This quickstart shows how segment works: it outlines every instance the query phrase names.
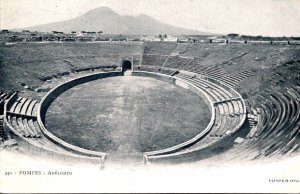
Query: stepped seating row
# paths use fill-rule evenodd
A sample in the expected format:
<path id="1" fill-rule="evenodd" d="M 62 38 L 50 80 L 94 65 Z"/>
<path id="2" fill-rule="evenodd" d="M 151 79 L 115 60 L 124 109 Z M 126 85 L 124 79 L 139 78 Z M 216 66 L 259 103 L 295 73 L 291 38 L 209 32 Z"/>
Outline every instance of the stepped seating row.
<path id="1" fill-rule="evenodd" d="M 247 136 L 247 138 L 253 138 L 255 133 L 256 133 L 257 129 L 260 127 L 261 119 L 262 118 L 261 115 L 256 112 L 257 113 L 252 114 L 248 114 L 247 116 L 249 124 L 250 130 L 251 130 Z M 259 122 L 259 126 L 258 124 Z"/>
<path id="2" fill-rule="evenodd" d="M 162 66 L 166 60 L 168 56 L 156 55 L 143 55 L 142 64 L 142 66 L 145 65 L 158 67 L 162 67 Z"/>
<path id="3" fill-rule="evenodd" d="M 253 141 L 252 146 L 257 148 L 261 153 L 257 155 L 263 155 L 265 156 L 279 154 L 285 154 L 293 152 L 296 149 L 298 149 L 300 141 L 300 104 L 298 98 L 300 95 L 300 90 L 288 88 L 286 94 L 280 93 L 274 93 L 261 95 L 260 99 L 265 101 L 260 108 L 261 118 L 258 123 L 256 131 L 251 135 L 256 137 L 255 141 Z"/>
<path id="4" fill-rule="evenodd" d="M 38 103 L 36 100 L 26 99 L 28 98 L 17 97 L 10 107 L 6 107 L 8 108 L 7 115 L 7 119 L 10 124 L 15 128 L 18 133 L 24 137 L 29 138 L 37 138 L 41 137 L 41 131 L 37 122 L 36 114 L 38 105 Z"/>
<path id="5" fill-rule="evenodd" d="M 156 72 L 156 73 L 161 71 L 161 68 L 160 68 L 156 66 L 153 66 L 143 65 L 141 66 L 133 67 L 133 69 L 139 71 L 143 71 Z"/>
<path id="6" fill-rule="evenodd" d="M 0 113 L 0 115 L 2 111 L 1 110 L 3 110 L 5 100 L 9 98 L 10 95 L 4 92 L 0 91 Z"/>
<path id="7" fill-rule="evenodd" d="M 157 72 L 159 73 L 169 75 L 173 74 L 174 72 L 174 70 L 165 68 L 162 69 Z"/>
<path id="8" fill-rule="evenodd" d="M 215 105 L 220 111 L 220 115 L 228 115 L 232 116 L 242 114 L 244 113 L 242 102 L 238 99 L 232 99 L 225 102 L 217 103 L 215 103 Z"/>
<path id="9" fill-rule="evenodd" d="M 221 137 L 230 134 L 235 127 L 238 126 L 241 119 L 241 116 L 239 115 L 232 116 L 226 115 L 222 115 L 220 112 L 219 106 L 217 109 L 216 107 L 216 118 L 215 123 L 210 132 L 210 136 Z"/>
<path id="10" fill-rule="evenodd" d="M 272 113 L 271 112 L 272 117 L 271 118 L 267 124 L 265 129 L 261 129 L 264 130 L 264 133 L 260 136 L 264 138 L 270 135 L 277 133 L 276 129 L 279 130 L 278 126 L 286 116 L 286 104 L 282 104 L 282 101 L 277 97 L 278 96 L 273 94 L 267 95 L 269 94 L 265 94 L 261 96 L 267 100 L 267 102 L 266 102 L 269 107 L 269 109 Z"/>
<path id="11" fill-rule="evenodd" d="M 184 70 L 196 73 L 203 75 L 208 76 L 215 79 L 220 79 L 226 75 L 222 67 L 215 65 L 208 65 L 202 64 L 202 58 L 194 58 L 185 68 L 184 66 Z"/>
<path id="12" fill-rule="evenodd" d="M 36 116 L 36 112 L 38 107 L 38 102 L 35 100 L 28 99 L 26 98 L 18 97 L 14 102 L 11 107 L 8 108 L 8 111 L 11 113 L 19 114 L 27 116 Z"/>
<path id="13" fill-rule="evenodd" d="M 215 155 L 208 159 L 211 162 L 227 162 L 235 159 L 239 161 L 246 160 L 253 160 L 262 157 L 280 157 L 280 155 L 288 155 L 299 150 L 300 140 L 300 104 L 299 100 L 300 94 L 300 88 L 296 87 L 291 88 L 286 88 L 286 92 L 280 93 L 273 93 L 261 95 L 258 100 L 262 102 L 257 109 L 258 117 L 258 123 L 247 136 L 252 138 L 245 140 L 238 144 L 234 145 L 231 149 L 227 150 L 221 154 Z"/>
<path id="14" fill-rule="evenodd" d="M 29 119 L 24 117 L 11 114 L 8 114 L 7 118 L 8 122 L 12 125 L 17 132 L 24 137 L 29 138 L 40 138 L 41 136 L 41 132 L 37 122 L 36 119 L 31 118 Z"/>
<path id="15" fill-rule="evenodd" d="M 225 76 L 220 78 L 219 80 L 224 83 L 230 86 L 231 87 L 235 87 L 238 83 L 239 82 L 249 77 L 254 75 L 252 71 L 244 71 L 239 73 L 238 73 L 233 76 Z"/>
<path id="16" fill-rule="evenodd" d="M 208 81 L 180 73 L 175 76 L 187 81 L 204 90 L 214 103 L 215 109 L 216 114 L 215 123 L 210 132 L 210 136 L 221 137 L 227 135 L 231 133 L 233 129 L 239 125 L 244 113 L 244 110 L 242 102 L 236 95 L 217 85 L 209 82 Z"/>
<path id="17" fill-rule="evenodd" d="M 177 55 L 178 56 L 169 56 L 165 62 L 163 67 L 167 67 L 177 69 L 181 69 L 190 62 L 191 59 L 189 58 L 184 58 Z"/>
<path id="18" fill-rule="evenodd" d="M 192 46 L 192 44 L 188 43 L 180 43 L 182 44 L 177 44 L 176 48 L 173 49 L 172 53 L 179 54 L 181 55 L 188 51 Z"/>
<path id="19" fill-rule="evenodd" d="M 3 115 L 0 115 L 0 141 L 3 141 L 5 138 L 5 133 L 3 125 Z"/>
<path id="20" fill-rule="evenodd" d="M 95 161 L 103 163 L 105 155 L 105 153 L 95 152 L 76 147 L 62 141 L 60 142 L 55 142 L 51 141 L 42 133 L 42 129 L 38 122 L 36 115 L 37 115 L 37 109 L 39 105 L 38 101 L 27 99 L 28 98 L 17 97 L 17 95 L 13 95 L 6 103 L 5 117 L 6 127 L 11 131 L 10 138 L 16 136 L 20 137 L 21 148 L 24 148 L 31 153 L 42 155 L 49 157 L 62 159 L 71 158 L 77 160 L 81 159 L 85 161 Z"/>
<path id="21" fill-rule="evenodd" d="M 79 45 L 80 48 L 69 45 L 64 46 L 64 48 L 58 51 L 64 50 L 63 51 L 65 55 L 63 56 L 106 56 L 113 55 L 124 56 L 139 55 L 143 46 L 142 44 L 125 43 L 115 42 L 99 42 L 96 44 L 88 44 L 84 45 L 79 43 L 75 43 Z M 55 56 L 59 56 L 59 53 L 52 53 L 51 55 Z"/>
<path id="22" fill-rule="evenodd" d="M 177 44 L 165 42 L 148 42 L 145 44 L 144 51 L 144 55 L 166 55 L 166 56 L 170 55 L 171 52 L 176 48 Z"/>
<path id="23" fill-rule="evenodd" d="M 7 93 L 0 91 L 0 100 L 7 99 L 7 98 L 9 95 Z"/>
<path id="24" fill-rule="evenodd" d="M 136 66 L 132 68 L 136 71 L 145 71 L 159 73 L 169 75 L 173 74 L 176 71 L 173 69 L 167 68 L 163 68 L 155 66 L 141 65 L 143 66 Z"/>
<path id="25" fill-rule="evenodd" d="M 172 43 L 162 42 L 160 45 L 160 47 L 158 51 L 158 54 L 163 55 L 170 55 L 172 51 L 176 48 L 177 44 Z"/>
<path id="26" fill-rule="evenodd" d="M 144 54 L 153 55 L 158 54 L 159 46 L 160 48 L 160 43 L 154 42 L 147 42 L 145 45 L 144 50 Z"/>
<path id="27" fill-rule="evenodd" d="M 214 123 L 211 127 L 209 131 L 199 140 L 173 153 L 162 154 L 152 155 L 147 155 L 146 161 L 153 161 L 151 162 L 160 161 L 165 159 L 169 162 L 172 161 L 176 162 L 187 161 L 191 161 L 198 157 L 202 158 L 201 157 L 201 153 L 199 156 L 198 151 L 199 151 L 210 146 L 215 143 L 216 143 L 225 137 L 230 135 L 234 132 L 239 129 L 245 118 L 245 113 L 244 104 L 241 98 L 233 91 L 227 90 L 216 84 L 203 79 L 198 78 L 197 76 L 193 76 L 181 73 L 174 75 L 174 76 L 192 84 L 197 87 L 201 89 L 210 98 L 213 103 L 215 112 L 214 116 Z"/>
<path id="28" fill-rule="evenodd" d="M 256 128 L 257 123 L 260 118 L 260 109 L 258 108 L 256 109 L 250 106 L 251 102 L 250 103 L 248 99 L 246 105 L 246 112 L 248 113 L 247 116 L 248 121 L 251 132 L 249 133 L 247 137 L 250 138 L 254 137 L 253 136 L 253 133 L 252 136 L 250 134 L 254 132 L 257 129 L 253 129 Z"/>
<path id="29" fill-rule="evenodd" d="M 3 92 L 0 91 L 0 115 L 3 115 L 4 113 L 5 101 L 9 99 L 11 95 L 12 94 L 10 94 Z"/>
<path id="30" fill-rule="evenodd" d="M 64 60 L 68 60 L 73 67 L 78 68 L 88 68 L 99 67 L 104 66 L 102 67 L 109 66 L 117 66 L 120 59 L 120 56 L 118 55 L 110 55 L 106 56 L 102 55 L 104 56 L 93 56 L 75 57 L 69 57 Z"/>
<path id="31" fill-rule="evenodd" d="M 7 107 L 7 121 L 13 128 L 18 134 L 19 136 L 23 136 L 25 138 L 33 145 L 47 149 L 47 150 L 58 151 L 62 153 L 68 153 L 67 151 L 48 140 L 42 133 L 39 125 L 36 118 L 36 114 L 38 105 L 38 103 L 36 100 L 32 100 L 25 98 L 19 97 L 15 97 L 17 98 L 11 100 L 15 100 L 14 101 L 10 107 Z"/>
<path id="32" fill-rule="evenodd" d="M 192 60 L 191 63 L 184 68 L 184 70 L 192 72 L 196 72 L 197 70 L 202 68 L 207 66 L 201 64 L 202 60 L 202 58 L 196 57 L 198 58 L 193 58 L 193 62 Z"/>
<path id="33" fill-rule="evenodd" d="M 58 146 L 54 143 L 48 140 L 41 132 L 40 127 L 37 122 L 36 119 L 28 119 L 15 115 L 8 113 L 7 118 L 8 123 L 14 128 L 15 132 L 17 132 L 19 136 L 22 136 L 27 139 L 28 142 L 33 145 L 47 150 L 52 151 L 58 152 L 62 154 L 70 155 L 70 152 Z"/>
<path id="34" fill-rule="evenodd" d="M 229 64 L 235 61 L 244 56 L 248 54 L 248 51 L 241 53 L 238 55 L 223 61 L 216 63 L 216 65 L 224 65 Z"/>
<path id="35" fill-rule="evenodd" d="M 196 73 L 219 80 L 220 79 L 226 75 L 222 67 L 214 66 L 207 66 L 195 65 L 195 61 L 200 60 L 198 59 L 194 59 L 183 57 L 178 56 L 180 55 L 171 56 L 173 55 L 151 55 L 143 54 L 142 66 L 146 65 L 147 66 L 155 66 L 157 69 L 162 68 L 162 69 L 167 68 L 171 68 L 175 70 L 179 70 L 184 69 L 184 70 Z"/>
<path id="36" fill-rule="evenodd" d="M 184 67 L 191 59 L 190 58 L 182 57 L 175 53 L 180 52 L 181 52 L 181 50 L 179 44 L 170 43 L 166 42 L 162 42 L 156 43 L 158 42 L 150 43 L 152 42 L 148 42 L 145 44 L 142 62 L 142 65 L 152 66 L 156 66 L 158 68 L 164 68 L 164 67 L 176 69 L 180 69 Z"/>
<path id="37" fill-rule="evenodd" d="M 216 79 L 220 79 L 224 76 L 227 75 L 221 67 L 213 66 L 199 66 L 201 65 L 195 66 L 193 67 L 192 65 L 193 61 L 191 64 L 190 63 L 186 69 L 185 67 L 185 70 L 196 73 L 210 77 Z"/>
<path id="38" fill-rule="evenodd" d="M 295 95 L 300 95 L 299 91 L 296 91 L 292 89 L 288 89 L 286 94 L 279 93 L 273 94 L 269 97 L 270 96 L 265 95 L 261 98 L 265 98 L 266 102 L 261 106 L 262 121 L 259 127 L 260 133 L 256 135 L 256 139 L 249 144 L 247 149 L 258 150 L 258 153 L 254 152 L 254 157 L 257 158 L 262 156 L 269 156 L 281 154 L 289 154 L 293 152 L 299 148 L 300 138 L 299 139 L 300 121 L 299 123 L 300 115 L 300 105 L 299 100 L 295 99 Z M 248 155 L 249 151 L 243 151 Z"/>
<path id="39" fill-rule="evenodd" d="M 189 82 L 205 90 L 210 91 L 209 95 L 214 103 L 223 101 L 230 100 L 233 98 L 235 98 L 238 96 L 234 93 L 232 93 L 224 88 L 218 85 L 207 81 L 203 79 L 201 79 L 196 76 L 192 76 L 182 73 L 180 73 L 176 75 L 176 77 L 187 80 Z"/>
<path id="40" fill-rule="evenodd" d="M 2 142 L 5 138 L 5 133 L 3 125 L 3 121 L 4 107 L 5 102 L 10 96 L 10 95 L 4 92 L 0 91 L 0 139 Z"/>
<path id="41" fill-rule="evenodd" d="M 202 75 L 204 75 L 212 78 L 215 79 L 219 80 L 221 78 L 227 74 L 223 71 L 223 69 L 219 67 L 215 67 L 217 68 L 211 68 L 209 71 L 205 72 L 206 71 L 202 72 Z"/>

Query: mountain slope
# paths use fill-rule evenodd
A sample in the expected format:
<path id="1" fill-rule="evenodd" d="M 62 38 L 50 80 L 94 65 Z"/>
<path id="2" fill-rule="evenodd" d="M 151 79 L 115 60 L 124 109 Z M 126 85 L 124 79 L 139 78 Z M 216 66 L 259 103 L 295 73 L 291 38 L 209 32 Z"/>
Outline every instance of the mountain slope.
<path id="1" fill-rule="evenodd" d="M 59 31 L 67 32 L 74 31 L 102 31 L 108 34 L 142 34 L 146 35 L 169 34 L 177 35 L 182 34 L 209 34 L 201 32 L 173 26 L 160 22 L 148 16 L 144 15 L 140 15 L 136 17 L 130 16 L 121 16 L 116 13 L 107 7 L 101 7 L 90 11 L 76 18 L 65 21 L 52 23 L 41 25 L 24 28 L 22 29 L 37 31 L 49 32 L 54 30 Z"/>

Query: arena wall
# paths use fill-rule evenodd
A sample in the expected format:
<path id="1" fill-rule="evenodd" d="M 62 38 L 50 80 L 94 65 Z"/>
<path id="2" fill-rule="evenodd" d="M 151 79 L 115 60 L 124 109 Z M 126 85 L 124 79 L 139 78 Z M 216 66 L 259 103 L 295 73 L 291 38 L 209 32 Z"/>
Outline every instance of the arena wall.
<path id="1" fill-rule="evenodd" d="M 81 84 L 98 79 L 114 76 L 119 76 L 122 74 L 119 72 L 110 72 L 106 73 L 96 73 L 76 78 L 65 83 L 63 83 L 57 86 L 47 93 L 43 98 L 40 103 L 40 106 L 38 107 L 37 116 L 37 120 L 41 128 L 42 133 L 50 140 L 56 144 L 68 150 L 73 153 L 85 156 L 94 157 L 101 157 L 103 160 L 106 154 L 102 152 L 98 152 L 85 149 L 72 145 L 62 140 L 54 135 L 48 131 L 44 125 L 45 117 L 48 108 L 53 101 L 61 94 L 67 90 L 77 85 Z"/>
<path id="2" fill-rule="evenodd" d="M 104 159 L 104 157 L 94 157 L 75 154 L 69 153 L 71 154 L 62 153 L 58 151 L 51 150 L 41 146 L 34 143 L 34 141 L 30 141 L 30 139 L 24 137 L 18 134 L 18 133 L 10 124 L 7 120 L 7 107 L 13 102 L 12 99 L 16 96 L 15 92 L 8 100 L 5 105 L 4 114 L 4 128 L 6 133 L 9 137 L 14 139 L 18 142 L 19 148 L 19 150 L 23 151 L 25 153 L 36 155 L 48 158 L 55 159 L 73 161 L 89 162 L 101 164 L 102 166 Z"/>
<path id="3" fill-rule="evenodd" d="M 69 151 L 71 155 L 66 155 L 58 152 L 54 152 L 34 145 L 26 139 L 16 133 L 13 128 L 7 121 L 6 123 L 6 128 L 13 132 L 12 134 L 29 153 L 37 153 L 41 155 L 46 155 L 52 158 L 72 158 L 78 160 L 91 160 L 95 161 L 99 160 L 103 161 L 106 154 L 102 152 L 98 152 L 85 149 L 72 145 L 60 139 L 48 131 L 44 125 L 46 112 L 51 103 L 61 94 L 67 90 L 77 85 L 103 78 L 114 76 L 121 76 L 121 72 L 113 71 L 114 72 L 100 73 L 96 73 L 83 76 L 58 85 L 45 95 L 39 105 L 37 113 L 37 120 L 41 128 L 42 134 L 57 145 Z M 192 84 L 180 78 L 158 73 L 143 71 L 133 71 L 132 76 L 138 76 L 149 77 L 173 84 L 188 90 L 194 93 L 202 98 L 208 106 L 211 113 L 211 119 L 206 129 L 191 139 L 185 142 L 169 148 L 147 152 L 143 153 L 145 162 L 149 156 L 155 160 L 155 158 L 164 158 L 164 154 L 172 157 L 170 158 L 181 158 L 185 153 L 178 156 L 176 152 L 196 142 L 206 135 L 211 129 L 215 121 L 215 111 L 214 104 L 206 92 Z M 232 92 L 236 93 L 238 98 L 242 99 L 239 93 L 227 86 L 220 83 L 216 80 L 203 76 L 200 77 L 209 81 L 213 84 L 217 84 Z M 218 148 L 222 144 L 232 137 L 228 136 L 213 144 L 212 147 Z M 237 128 L 232 131 L 233 135 L 241 128 L 245 120 L 246 114 L 244 114 L 242 121 Z M 201 150 L 193 151 L 192 155 L 199 153 Z M 244 113 L 246 113 L 244 100 L 242 100 L 244 108 Z M 9 99 L 6 105 L 10 102 Z M 205 149 L 202 150 L 205 154 Z M 197 76 L 199 75 L 195 74 L 193 75 Z M 191 154 L 190 152 L 185 154 Z M 200 156 L 195 156 L 196 157 L 202 157 Z"/>
<path id="4" fill-rule="evenodd" d="M 219 81 L 209 77 L 187 72 L 192 76 L 196 76 L 202 79 L 204 79 L 214 84 L 221 86 L 227 90 L 236 94 L 237 98 L 238 98 L 242 101 L 243 107 L 243 112 L 242 119 L 237 127 L 236 127 L 232 130 L 231 135 L 226 136 L 217 141 L 210 144 L 203 148 L 201 148 L 197 150 L 190 150 L 178 153 L 174 152 L 174 153 L 170 152 L 170 153 L 159 154 L 149 155 L 151 158 L 151 162 L 156 162 L 156 161 L 169 163 L 168 162 L 174 163 L 189 162 L 191 162 L 201 160 L 216 154 L 217 152 L 221 150 L 222 151 L 228 147 L 232 146 L 232 143 L 240 134 L 241 129 L 245 123 L 246 117 L 246 106 L 244 101 L 241 95 L 236 91 L 232 88 L 219 82 Z M 143 156 L 145 157 L 146 162 L 148 162 L 148 158 L 147 157 L 148 155 Z M 183 71 L 181 72 L 185 72 L 187 71 Z"/>
<path id="5" fill-rule="evenodd" d="M 150 156 L 166 154 L 172 153 L 177 151 L 183 148 L 196 142 L 207 134 L 210 130 L 214 124 L 215 120 L 215 110 L 213 104 L 213 103 L 210 99 L 202 89 L 198 88 L 192 84 L 178 78 L 162 74 L 150 72 L 140 71 L 134 71 L 132 76 L 140 76 L 156 78 L 156 79 L 166 81 L 173 84 L 181 87 L 184 86 L 184 88 L 200 96 L 208 106 L 211 113 L 211 118 L 209 123 L 205 129 L 200 133 L 193 138 L 187 141 L 177 145 L 165 149 L 152 151 L 143 153 L 145 162 L 147 162 L 147 157 Z"/>

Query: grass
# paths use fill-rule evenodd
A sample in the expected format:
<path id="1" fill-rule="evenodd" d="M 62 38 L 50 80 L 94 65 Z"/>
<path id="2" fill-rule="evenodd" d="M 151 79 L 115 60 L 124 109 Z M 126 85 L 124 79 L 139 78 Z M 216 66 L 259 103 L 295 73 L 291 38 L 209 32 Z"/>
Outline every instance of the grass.
<path id="1" fill-rule="evenodd" d="M 210 119 L 210 114 L 208 107 L 200 97 L 182 88 L 152 78 L 134 77 L 112 77 L 79 85 L 67 91 L 58 97 L 51 105 L 48 110 L 46 117 L 46 128 L 57 136 L 70 143 L 88 149 L 107 152 L 117 158 L 121 157 L 125 157 L 139 158 L 142 152 L 166 148 L 181 143 L 190 139 L 205 129 Z"/>
<path id="2" fill-rule="evenodd" d="M 0 90 L 22 90 L 21 82 L 27 85 L 34 89 L 42 85 L 44 83 L 39 78 L 57 76 L 59 73 L 70 72 L 74 69 L 78 68 L 95 67 L 109 65 L 119 65 L 119 61 L 123 55 L 131 58 L 133 56 L 141 56 L 141 48 L 140 44 L 134 43 L 93 43 L 95 44 L 87 43 L 65 43 L 61 44 L 55 43 L 42 44 L 38 43 L 23 43 L 25 44 L 4 45 L 0 45 Z"/>

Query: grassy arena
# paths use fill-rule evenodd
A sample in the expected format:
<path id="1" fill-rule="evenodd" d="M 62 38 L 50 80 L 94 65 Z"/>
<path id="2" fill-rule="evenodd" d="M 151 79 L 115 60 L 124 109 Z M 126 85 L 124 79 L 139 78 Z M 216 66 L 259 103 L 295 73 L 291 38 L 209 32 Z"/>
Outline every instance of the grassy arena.
<path id="1" fill-rule="evenodd" d="M 152 78 L 138 77 L 128 77 L 112 77 L 94 81 L 76 86 L 62 94 L 50 105 L 46 117 L 46 126 L 49 131 L 67 142 L 87 149 L 107 152 L 110 159 L 119 160 L 129 159 L 132 160 L 140 160 L 142 152 L 166 148 L 183 142 L 190 139 L 205 129 L 210 119 L 210 114 L 208 107 L 200 97 L 182 88 Z"/>

